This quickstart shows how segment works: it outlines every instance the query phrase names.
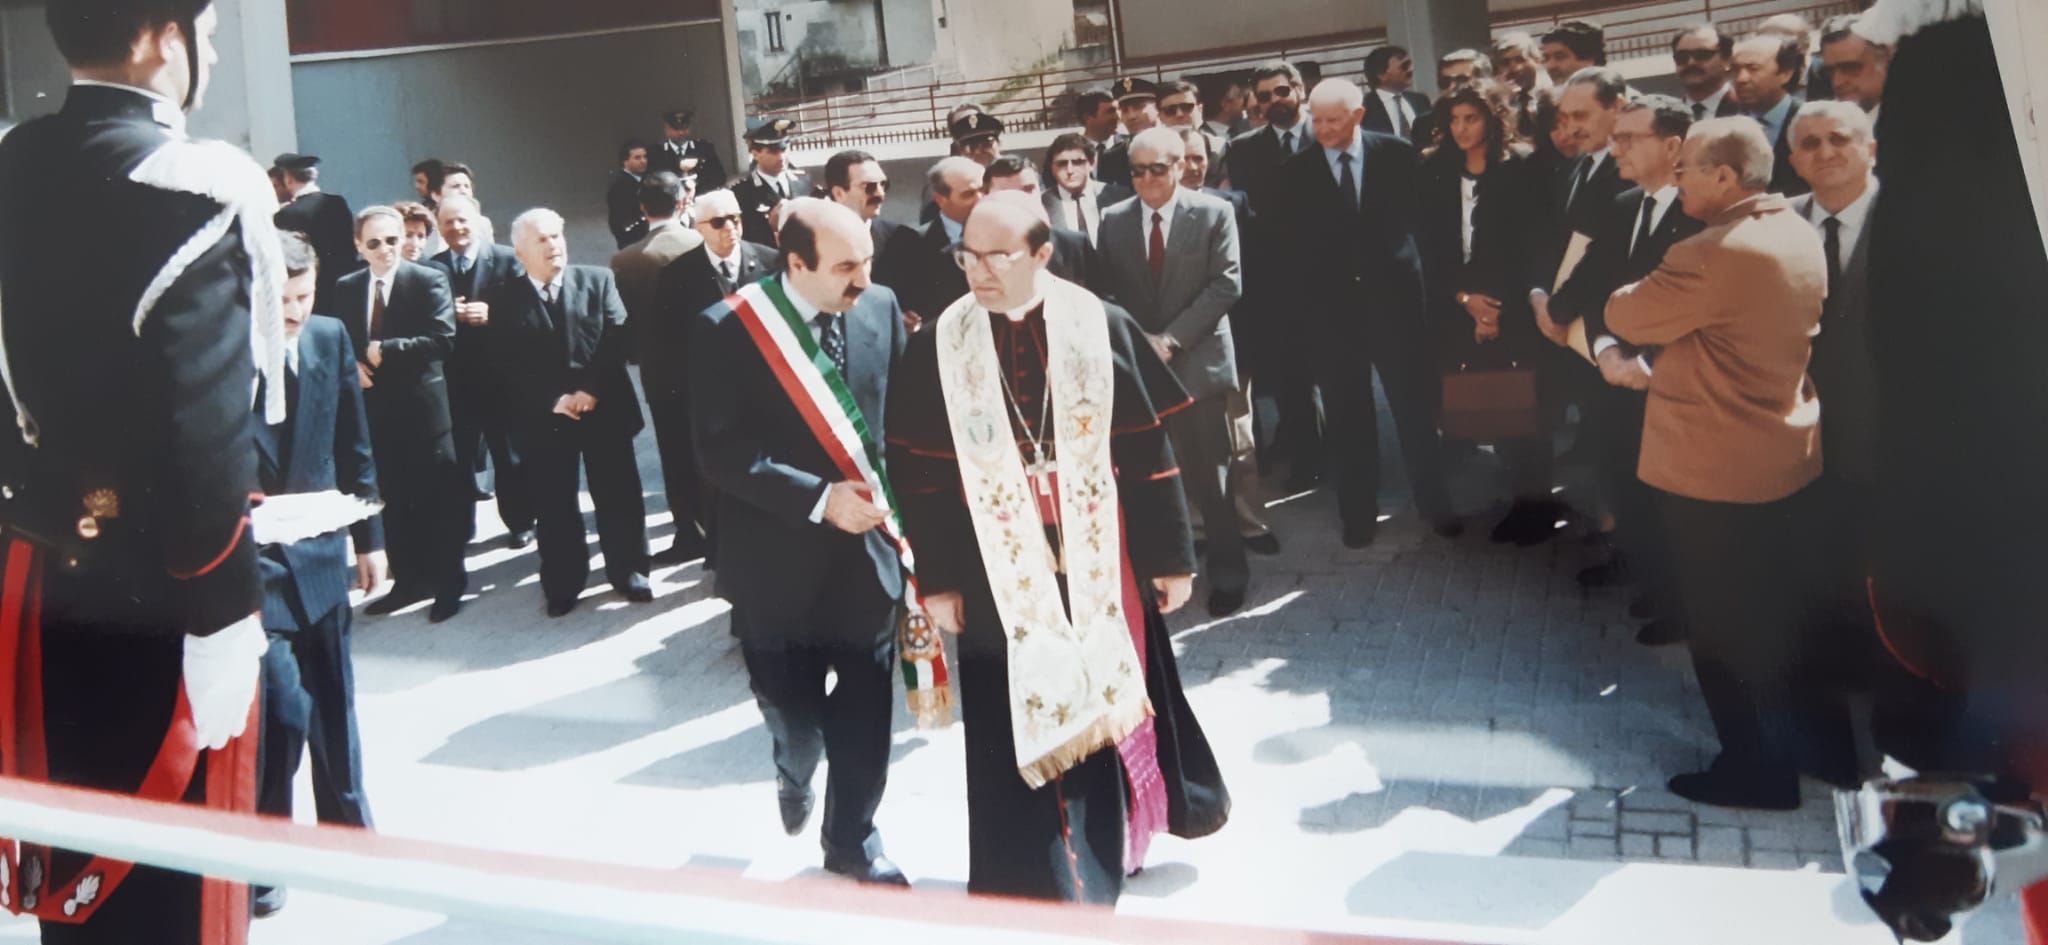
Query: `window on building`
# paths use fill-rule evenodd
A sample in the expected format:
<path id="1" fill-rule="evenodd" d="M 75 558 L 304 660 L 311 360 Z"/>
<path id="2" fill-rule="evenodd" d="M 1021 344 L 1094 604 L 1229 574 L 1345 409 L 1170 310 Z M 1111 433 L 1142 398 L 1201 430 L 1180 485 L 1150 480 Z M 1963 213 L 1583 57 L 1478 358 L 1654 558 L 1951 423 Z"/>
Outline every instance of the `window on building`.
<path id="1" fill-rule="evenodd" d="M 766 34 L 769 51 L 774 52 L 786 51 L 782 26 L 782 14 L 777 11 L 767 11 L 766 16 Z"/>

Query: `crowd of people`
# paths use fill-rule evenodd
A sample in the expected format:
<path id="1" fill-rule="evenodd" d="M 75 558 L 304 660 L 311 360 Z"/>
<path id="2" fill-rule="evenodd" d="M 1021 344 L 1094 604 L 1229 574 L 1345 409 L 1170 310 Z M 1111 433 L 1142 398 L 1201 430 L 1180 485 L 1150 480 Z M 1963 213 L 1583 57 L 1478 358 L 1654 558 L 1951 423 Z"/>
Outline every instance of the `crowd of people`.
<path id="1" fill-rule="evenodd" d="M 1251 555 L 1278 552 L 1263 494 L 1330 486 L 1345 547 L 1373 545 L 1381 521 L 1380 395 L 1392 420 L 1417 518 L 1444 541 L 1464 531 L 1451 475 L 1498 466 L 1490 540 L 1537 546 L 1576 520 L 1607 551 L 1579 582 L 1630 589 L 1643 645 L 1687 645 L 1721 748 L 1705 771 L 1672 773 L 1670 790 L 1700 804 L 1794 809 L 1802 774 L 1853 786 L 1876 764 L 1850 706 L 1886 680 L 1867 601 L 1877 518 L 1878 380 L 1867 335 L 1878 124 L 1892 52 L 1844 15 L 1821 26 L 1775 16 L 1746 36 L 1698 23 L 1670 39 L 1680 95 L 1641 94 L 1607 63 L 1601 28 L 1581 20 L 1441 56 L 1434 100 L 1413 90 L 1415 62 L 1396 45 L 1366 57 L 1364 85 L 1275 60 L 1216 84 L 1128 77 L 1074 97 L 1075 129 L 1032 156 L 1005 151 L 1001 117 L 969 104 L 947 116 L 954 153 L 930 165 L 919 220 L 887 218 L 889 175 L 871 153 L 841 150 L 810 175 L 787 159 L 795 125 L 767 119 L 746 133 L 747 166 L 731 177 L 686 110 L 664 114 L 661 141 L 626 140 L 607 191 L 610 267 L 571 265 L 562 215 L 542 207 L 519 212 L 499 245 L 475 168 L 449 159 L 415 165 L 412 198 L 357 210 L 321 187 L 318 157 L 281 154 L 269 170 L 273 201 L 246 192 L 239 164 L 183 139 L 181 122 L 202 91 L 212 6 L 172 0 L 122 21 L 80 0 L 52 5 L 51 24 L 80 81 L 61 115 L 14 130 L 0 154 L 5 180 L 55 180 L 0 207 L 16 220 L 62 206 L 160 201 L 118 248 L 137 278 L 80 280 L 107 253 L 68 255 L 0 242 L 9 307 L 84 285 L 141 347 L 124 382 L 162 387 L 146 418 L 79 384 L 105 380 L 78 360 L 110 331 L 94 322 L 7 324 L 6 386 L 29 449 L 9 448 L 7 575 L 46 574 L 40 600 L 0 630 L 164 628 L 129 657 L 51 641 L 30 670 L 56 681 L 62 725 L 131 730 L 106 687 L 183 689 L 199 747 L 241 745 L 242 663 L 262 660 L 262 812 L 289 816 L 292 773 L 310 743 L 320 820 L 367 828 L 348 648 L 351 587 L 373 592 L 368 617 L 426 603 L 429 623 L 461 614 L 478 502 L 493 499 L 513 550 L 536 546 L 541 608 L 553 619 L 576 611 L 591 570 L 580 497 L 587 481 L 606 580 L 625 601 L 651 603 L 650 567 L 701 560 L 713 571 L 771 737 L 781 823 L 794 836 L 810 821 L 816 767 L 830 758 L 821 840 L 829 873 L 902 886 L 873 822 L 886 782 L 897 673 L 920 717 L 943 717 L 956 681 L 967 722 L 970 890 L 1112 904 L 1156 832 L 1203 837 L 1227 820 L 1231 798 L 1179 682 L 1162 616 L 1186 604 L 1199 571 L 1216 618 L 1241 610 L 1255 578 Z M 326 491 L 382 503 L 382 513 L 309 539 L 255 544 L 248 498 Z M 633 439 L 650 420 L 675 538 L 652 554 Z M 138 868 L 107 930 L 192 893 L 192 876 Z M 152 753 L 51 741 L 49 769 L 101 766 L 113 785 Z M 68 854 L 36 866 L 75 886 L 98 863 Z M 1561 466 L 1590 469 L 1594 490 L 1561 490 Z M 78 430 L 139 430 L 109 446 L 82 445 Z M 933 630 L 959 635 L 953 678 Z M 281 906 L 282 890 L 258 890 L 258 916 Z M 114 174 L 156 189 L 105 191 Z"/>

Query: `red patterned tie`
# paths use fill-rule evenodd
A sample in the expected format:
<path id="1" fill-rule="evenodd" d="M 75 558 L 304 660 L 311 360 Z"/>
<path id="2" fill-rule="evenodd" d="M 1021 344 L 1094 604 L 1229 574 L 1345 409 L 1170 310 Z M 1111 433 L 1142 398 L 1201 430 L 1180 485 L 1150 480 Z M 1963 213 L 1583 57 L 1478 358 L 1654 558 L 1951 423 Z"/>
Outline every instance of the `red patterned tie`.
<path id="1" fill-rule="evenodd" d="M 1163 220 L 1161 214 L 1155 210 L 1152 215 L 1152 224 L 1148 250 L 1148 257 L 1152 282 L 1156 287 L 1162 279 L 1165 260 L 1165 242 L 1163 234 Z"/>

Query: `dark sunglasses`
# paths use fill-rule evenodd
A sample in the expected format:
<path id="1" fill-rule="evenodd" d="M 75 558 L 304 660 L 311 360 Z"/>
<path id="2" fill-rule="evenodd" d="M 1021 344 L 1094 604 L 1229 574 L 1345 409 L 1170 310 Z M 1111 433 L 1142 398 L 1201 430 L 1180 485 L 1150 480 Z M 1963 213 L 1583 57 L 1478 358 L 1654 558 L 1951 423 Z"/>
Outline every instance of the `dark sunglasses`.
<path id="1" fill-rule="evenodd" d="M 1054 161 L 1052 166 L 1056 169 L 1064 169 L 1078 167 L 1084 167 L 1094 163 L 1086 158 L 1077 158 L 1061 158 Z"/>
<path id="2" fill-rule="evenodd" d="M 723 229 L 729 225 L 740 225 L 743 221 L 743 217 L 739 215 L 729 215 L 700 221 L 708 224 L 715 229 Z"/>
<path id="3" fill-rule="evenodd" d="M 1691 50 L 1675 50 L 1672 54 L 1675 62 L 1682 65 L 1697 62 L 1705 62 L 1719 55 L 1718 50 L 1689 49 Z"/>
<path id="4" fill-rule="evenodd" d="M 1182 103 L 1171 105 L 1163 106 L 1160 110 L 1162 114 L 1172 116 L 1185 115 L 1192 114 L 1197 106 L 1192 103 Z"/>
<path id="5" fill-rule="evenodd" d="M 860 186 L 866 193 L 873 194 L 880 194 L 886 192 L 889 185 L 885 179 L 884 181 L 871 181 L 865 182 Z"/>
<path id="6" fill-rule="evenodd" d="M 364 247 L 371 250 L 379 249 L 386 246 L 397 247 L 405 237 L 389 237 L 391 238 L 377 239 L 375 238 L 364 240 Z"/>
<path id="7" fill-rule="evenodd" d="M 1131 164 L 1131 176 L 1135 179 L 1151 176 L 1167 177 L 1173 172 L 1173 163 L 1154 163 L 1152 164 Z"/>
<path id="8" fill-rule="evenodd" d="M 1270 90 L 1255 91 L 1255 99 L 1260 102 L 1267 102 L 1277 98 L 1286 99 L 1293 97 L 1293 88 L 1289 85 L 1282 84 Z"/>

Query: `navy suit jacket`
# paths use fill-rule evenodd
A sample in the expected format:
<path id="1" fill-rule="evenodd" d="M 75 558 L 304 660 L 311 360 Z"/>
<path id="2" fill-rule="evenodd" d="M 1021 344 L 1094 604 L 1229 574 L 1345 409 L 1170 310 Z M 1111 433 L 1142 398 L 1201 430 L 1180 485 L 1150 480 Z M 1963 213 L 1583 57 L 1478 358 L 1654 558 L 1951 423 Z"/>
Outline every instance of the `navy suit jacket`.
<path id="1" fill-rule="evenodd" d="M 1323 316 L 1342 324 L 1355 323 L 1361 316 L 1419 325 L 1424 311 L 1424 279 L 1417 229 L 1421 174 L 1416 152 L 1404 139 L 1363 130 L 1363 157 L 1357 178 L 1359 209 L 1346 209 L 1324 148 L 1314 147 L 1297 153 L 1283 163 L 1279 199 L 1279 231 L 1285 234 L 1285 274 Z"/>
<path id="2" fill-rule="evenodd" d="M 857 568 L 872 574 L 884 595 L 900 598 L 903 585 L 898 553 L 879 529 L 856 537 L 808 517 L 830 483 L 844 479 L 795 407 L 730 305 L 717 304 L 698 314 L 690 351 L 692 429 L 703 475 L 721 491 L 718 513 L 718 592 L 736 605 L 767 616 L 792 616 L 810 611 L 824 592 L 848 586 L 842 569 Z M 907 336 L 895 294 L 885 286 L 870 285 L 844 315 L 849 386 L 866 422 L 872 450 L 880 451 L 885 443 L 884 410 L 890 375 L 906 346 Z M 873 628 L 843 628 L 842 632 L 865 632 Z"/>
<path id="3" fill-rule="evenodd" d="M 339 320 L 313 315 L 300 335 L 296 385 L 288 397 L 288 420 L 273 427 L 257 423 L 258 480 L 265 494 L 277 495 L 335 490 L 374 501 L 379 493 L 355 361 L 348 334 Z M 259 558 L 263 582 L 262 621 L 267 630 L 292 631 L 316 622 L 337 607 L 346 607 L 354 573 L 341 530 L 288 545 L 264 545 Z M 374 515 L 350 528 L 358 554 L 384 548 L 381 518 Z M 294 590 L 303 612 L 294 613 L 286 588 Z"/>
<path id="4" fill-rule="evenodd" d="M 612 432 L 629 438 L 645 425 L 639 402 L 625 364 L 630 345 L 624 306 L 610 270 L 586 265 L 570 265 L 563 270 L 558 312 L 566 323 L 556 321 L 527 275 L 499 284 L 486 299 L 491 309 L 491 354 L 500 391 L 506 399 L 505 416 L 516 443 L 522 440 L 539 445 L 558 445 L 575 436 Z M 593 395 L 598 405 L 581 419 L 569 419 L 552 411 L 561 396 L 581 391 Z"/>

